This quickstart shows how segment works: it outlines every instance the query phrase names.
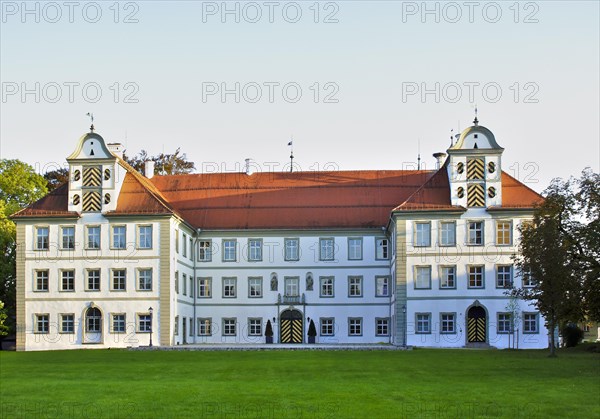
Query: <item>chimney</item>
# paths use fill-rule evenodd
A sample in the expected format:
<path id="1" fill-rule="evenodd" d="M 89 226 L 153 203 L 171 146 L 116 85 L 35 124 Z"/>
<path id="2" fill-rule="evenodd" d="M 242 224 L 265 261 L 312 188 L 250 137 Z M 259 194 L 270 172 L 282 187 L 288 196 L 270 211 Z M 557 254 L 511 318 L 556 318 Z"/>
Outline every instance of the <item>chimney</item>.
<path id="1" fill-rule="evenodd" d="M 145 162 L 144 171 L 145 176 L 149 179 L 150 179 L 154 176 L 154 172 L 155 162 L 151 160 L 149 160 Z"/>
<path id="2" fill-rule="evenodd" d="M 437 161 L 436 168 L 439 169 L 443 166 L 446 157 L 446 153 L 440 152 L 436 153 L 434 153 L 433 156 Z"/>
<path id="3" fill-rule="evenodd" d="M 109 143 L 108 142 L 107 147 L 111 153 L 118 157 L 122 159 L 123 157 L 124 146 L 120 143 Z"/>
<path id="4" fill-rule="evenodd" d="M 246 158 L 245 161 L 245 173 L 246 175 L 250 175 L 251 174 L 250 165 L 250 158 Z"/>

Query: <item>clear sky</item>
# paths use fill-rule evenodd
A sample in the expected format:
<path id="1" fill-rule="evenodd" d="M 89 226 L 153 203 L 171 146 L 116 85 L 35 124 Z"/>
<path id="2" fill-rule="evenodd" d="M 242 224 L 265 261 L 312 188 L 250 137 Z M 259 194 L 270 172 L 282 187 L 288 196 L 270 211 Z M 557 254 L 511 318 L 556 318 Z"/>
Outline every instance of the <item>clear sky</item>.
<path id="1" fill-rule="evenodd" d="M 537 191 L 543 190 L 553 177 L 577 176 L 586 165 L 599 172 L 600 159 L 599 82 L 600 21 L 598 1 L 464 2 L 338 1 L 259 2 L 144 1 L 126 2 L 41 2 L 1 1 L 0 77 L 2 84 L 0 119 L 0 157 L 25 160 L 41 172 L 63 162 L 89 127 L 88 111 L 94 113 L 96 130 L 109 142 L 123 142 L 131 155 L 145 148 L 151 155 L 181 147 L 200 172 L 240 170 L 245 158 L 252 158 L 257 170 L 281 170 L 289 160 L 288 142 L 293 134 L 295 160 L 302 170 L 402 169 L 415 166 L 418 149 L 427 168 L 434 166 L 433 153 L 447 149 L 451 130 L 463 129 L 471 123 L 477 103 L 480 123 L 492 130 L 505 150 L 502 168 Z"/>

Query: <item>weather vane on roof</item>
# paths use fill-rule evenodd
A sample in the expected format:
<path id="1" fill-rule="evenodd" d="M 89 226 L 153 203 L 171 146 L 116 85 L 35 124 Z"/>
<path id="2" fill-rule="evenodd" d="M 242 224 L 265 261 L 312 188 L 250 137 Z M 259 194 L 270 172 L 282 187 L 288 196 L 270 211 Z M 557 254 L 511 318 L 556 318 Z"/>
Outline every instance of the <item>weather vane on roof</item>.
<path id="1" fill-rule="evenodd" d="M 477 115 L 478 113 L 477 104 L 475 104 L 475 111 L 474 109 L 475 114 L 475 118 L 473 122 L 475 126 L 476 125 L 477 126 L 479 121 L 478 120 Z"/>
<path id="2" fill-rule="evenodd" d="M 93 122 L 94 122 L 94 118 L 93 113 L 88 112 L 86 115 L 86 116 L 90 117 L 91 123 L 90 130 L 93 134 L 95 128 Z"/>

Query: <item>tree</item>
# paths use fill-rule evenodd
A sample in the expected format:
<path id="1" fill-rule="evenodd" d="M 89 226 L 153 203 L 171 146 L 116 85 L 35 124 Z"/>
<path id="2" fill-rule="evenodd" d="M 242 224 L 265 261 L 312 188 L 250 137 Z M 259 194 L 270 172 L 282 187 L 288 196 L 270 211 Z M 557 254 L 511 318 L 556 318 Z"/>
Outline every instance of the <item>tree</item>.
<path id="1" fill-rule="evenodd" d="M 43 175 L 47 182 L 47 188 L 49 192 L 55 189 L 59 186 L 69 181 L 69 172 L 67 168 L 59 168 L 59 169 L 47 172 Z"/>
<path id="2" fill-rule="evenodd" d="M 14 320 L 16 316 L 16 226 L 9 216 L 47 194 L 46 181 L 41 175 L 36 174 L 33 168 L 27 164 L 18 160 L 8 160 L 2 159 L 0 163 L 0 298 L 8 315 L 7 323 L 10 328 L 14 328 Z"/>
<path id="3" fill-rule="evenodd" d="M 513 290 L 513 295 L 532 301 L 546 319 L 550 333 L 550 356 L 556 356 L 554 330 L 568 323 L 582 320 L 586 314 L 596 319 L 600 296 L 598 289 L 600 262 L 598 255 L 600 251 L 599 193 L 600 177 L 589 169 L 583 171 L 581 179 L 570 179 L 566 181 L 556 178 L 544 192 L 545 199 L 535 210 L 532 223 L 524 223 L 519 228 L 521 236 L 515 261 L 518 272 L 523 276 L 531 276 L 535 282 L 533 287 Z"/>
<path id="4" fill-rule="evenodd" d="M 155 172 L 159 174 L 169 175 L 178 174 L 187 174 L 195 170 L 195 165 L 193 162 L 189 162 L 185 153 L 180 154 L 180 148 L 177 148 L 174 154 L 170 154 L 160 153 L 159 155 L 150 157 L 145 150 L 130 158 L 124 154 L 124 160 L 141 173 L 143 172 L 145 163 L 146 161 L 150 160 L 155 162 Z"/>
<path id="5" fill-rule="evenodd" d="M 8 317 L 8 316 L 4 307 L 4 303 L 0 300 L 0 338 L 9 334 L 9 328 L 5 323 Z"/>
<path id="6" fill-rule="evenodd" d="M 10 215 L 42 197 L 47 193 L 46 180 L 35 172 L 33 168 L 26 163 L 16 160 L 1 159 L 0 162 L 0 199 L 5 203 L 5 215 Z"/>
<path id="7" fill-rule="evenodd" d="M 511 347 L 510 336 L 513 336 L 512 349 L 518 348 L 518 342 L 514 341 L 518 337 L 518 333 L 520 322 L 522 318 L 520 309 L 519 300 L 516 296 L 512 295 L 511 294 L 510 299 L 505 308 L 505 309 L 510 315 L 510 330 L 508 335 L 509 337 L 509 348 Z"/>

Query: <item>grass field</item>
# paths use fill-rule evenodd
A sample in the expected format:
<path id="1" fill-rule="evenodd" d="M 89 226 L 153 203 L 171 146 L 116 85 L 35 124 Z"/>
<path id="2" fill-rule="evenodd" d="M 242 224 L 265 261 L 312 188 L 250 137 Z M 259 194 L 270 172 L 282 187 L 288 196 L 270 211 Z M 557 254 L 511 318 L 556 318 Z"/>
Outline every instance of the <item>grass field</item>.
<path id="1" fill-rule="evenodd" d="M 501 417 L 510 418 L 600 418 L 600 354 L 581 349 L 559 352 L 559 358 L 549 359 L 545 351 L 442 350 L 384 351 L 233 351 L 213 352 L 97 350 L 19 353 L 0 352 L 0 416 L 8 418 L 33 417 L 67 418 L 74 417 L 107 418 L 201 417 L 282 418 L 318 417 L 419 418 L 423 417 L 440 418 Z"/>

